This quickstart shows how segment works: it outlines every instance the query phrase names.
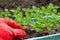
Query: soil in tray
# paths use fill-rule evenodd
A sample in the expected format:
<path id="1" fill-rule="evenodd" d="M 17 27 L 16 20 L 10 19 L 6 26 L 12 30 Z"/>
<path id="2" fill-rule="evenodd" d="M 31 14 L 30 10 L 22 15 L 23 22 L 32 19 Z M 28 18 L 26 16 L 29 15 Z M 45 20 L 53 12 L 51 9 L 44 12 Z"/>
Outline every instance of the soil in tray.
<path id="1" fill-rule="evenodd" d="M 29 27 L 25 29 L 27 34 L 25 38 L 21 39 L 16 38 L 13 40 L 23 40 L 29 38 L 37 37 L 49 35 L 53 34 L 60 33 L 60 27 L 57 29 L 56 30 L 53 26 L 51 31 L 46 30 L 48 29 L 47 28 L 43 28 L 45 29 L 39 32 L 34 31 L 36 30 L 31 31 L 29 28 Z"/>
<path id="2" fill-rule="evenodd" d="M 7 8 L 8 9 L 10 9 L 18 7 L 18 6 L 31 8 L 33 5 L 38 6 L 36 7 L 46 6 L 50 3 L 52 3 L 56 5 L 60 6 L 60 0 L 0 0 L 0 11 L 2 11 Z M 59 10 L 60 10 L 60 9 L 59 8 Z"/>

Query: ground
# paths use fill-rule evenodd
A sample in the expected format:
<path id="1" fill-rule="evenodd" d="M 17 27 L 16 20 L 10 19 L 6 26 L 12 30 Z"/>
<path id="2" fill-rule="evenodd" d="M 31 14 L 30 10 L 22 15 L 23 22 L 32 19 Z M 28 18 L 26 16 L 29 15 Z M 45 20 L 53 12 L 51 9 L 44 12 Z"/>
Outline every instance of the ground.
<path id="1" fill-rule="evenodd" d="M 18 7 L 18 6 L 31 8 L 33 5 L 38 6 L 36 7 L 46 6 L 50 3 L 52 3 L 56 5 L 60 6 L 60 0 L 0 0 L 0 11 L 2 11 L 4 9 L 10 9 Z M 60 10 L 60 9 L 59 8 L 59 10 Z"/>

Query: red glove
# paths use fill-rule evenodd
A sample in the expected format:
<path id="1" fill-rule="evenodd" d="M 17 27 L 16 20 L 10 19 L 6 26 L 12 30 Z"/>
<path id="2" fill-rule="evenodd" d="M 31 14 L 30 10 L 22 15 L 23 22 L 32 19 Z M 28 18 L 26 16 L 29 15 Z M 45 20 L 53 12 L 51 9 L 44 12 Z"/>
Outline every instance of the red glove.
<path id="1" fill-rule="evenodd" d="M 3 18 L 0 18 L 0 40 L 11 40 L 15 38 L 16 37 L 20 38 L 24 38 L 26 35 L 24 28 L 21 28 L 23 27 L 17 24 L 11 20 Z"/>

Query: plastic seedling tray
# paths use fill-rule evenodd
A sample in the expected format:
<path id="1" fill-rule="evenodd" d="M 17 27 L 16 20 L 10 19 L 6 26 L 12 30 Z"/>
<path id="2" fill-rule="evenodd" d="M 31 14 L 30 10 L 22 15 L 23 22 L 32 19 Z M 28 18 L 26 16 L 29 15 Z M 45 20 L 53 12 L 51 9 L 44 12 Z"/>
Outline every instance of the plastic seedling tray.
<path id="1" fill-rule="evenodd" d="M 48 35 L 46 36 L 38 37 L 26 39 L 24 40 L 60 40 L 60 33 L 56 34 Z M 51 16 L 44 16 L 44 18 L 53 17 Z M 37 18 L 32 18 L 33 21 L 37 20 Z M 59 15 L 58 17 L 60 17 Z"/>
<path id="2" fill-rule="evenodd" d="M 60 40 L 60 33 L 56 34 L 48 35 L 46 36 L 38 37 L 26 39 L 24 40 Z"/>

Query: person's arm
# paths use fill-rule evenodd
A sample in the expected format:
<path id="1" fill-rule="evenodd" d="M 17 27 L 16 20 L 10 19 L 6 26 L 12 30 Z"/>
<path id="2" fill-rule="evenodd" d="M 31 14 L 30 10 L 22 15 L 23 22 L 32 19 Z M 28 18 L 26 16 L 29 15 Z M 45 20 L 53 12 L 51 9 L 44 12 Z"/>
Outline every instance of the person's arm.
<path id="1" fill-rule="evenodd" d="M 0 20 L 1 20 L 11 27 L 14 28 L 23 29 L 24 31 L 24 28 L 23 27 L 12 20 L 11 20 L 4 18 L 0 18 Z"/>

